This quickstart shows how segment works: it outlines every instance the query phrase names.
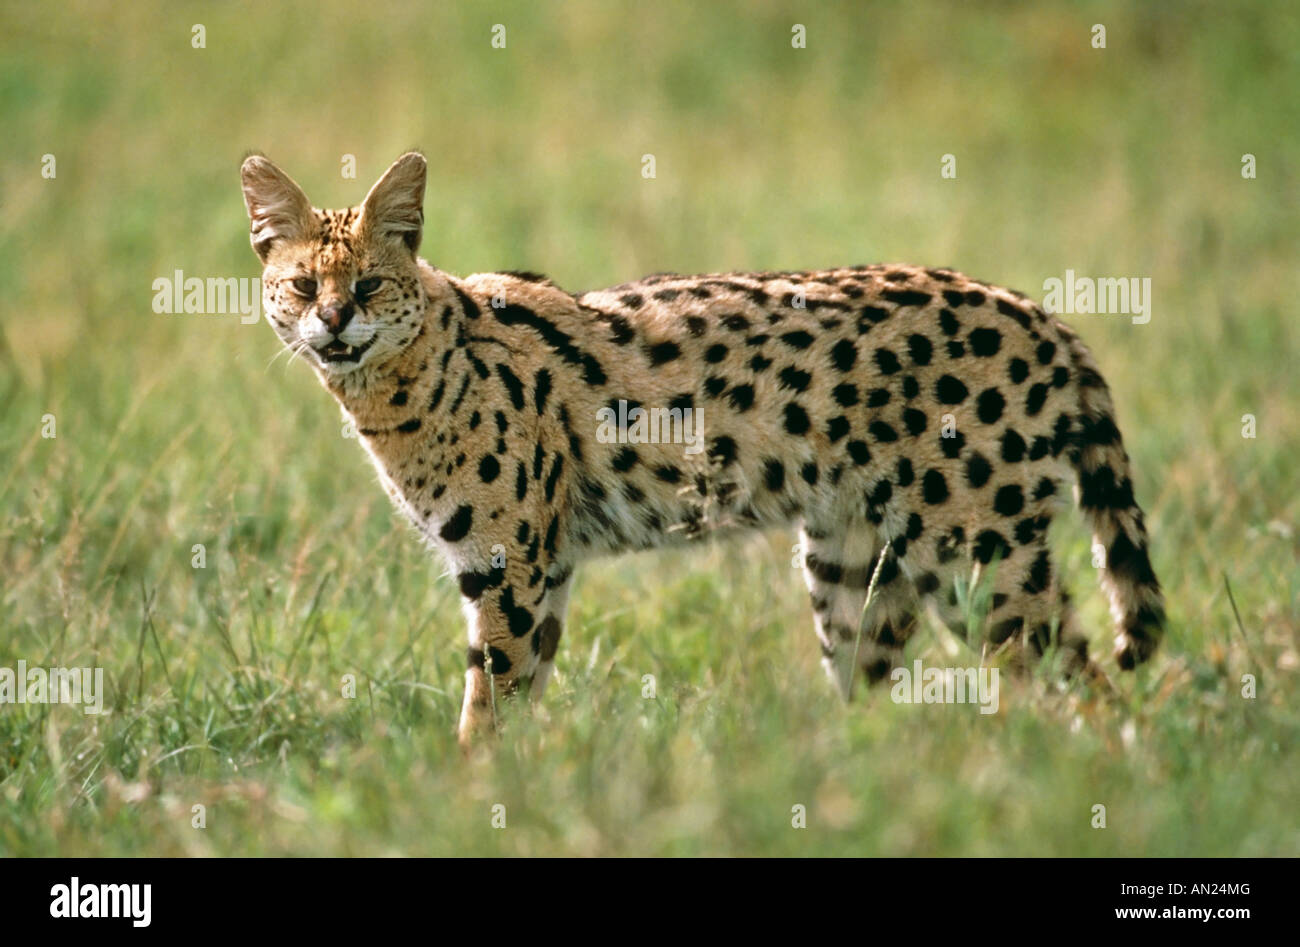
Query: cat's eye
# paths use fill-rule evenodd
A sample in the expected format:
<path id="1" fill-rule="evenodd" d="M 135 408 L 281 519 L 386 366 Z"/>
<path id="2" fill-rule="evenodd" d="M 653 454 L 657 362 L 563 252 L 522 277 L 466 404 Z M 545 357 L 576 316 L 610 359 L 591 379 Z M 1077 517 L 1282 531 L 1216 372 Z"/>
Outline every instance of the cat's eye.
<path id="1" fill-rule="evenodd" d="M 306 298 L 313 298 L 317 290 L 317 284 L 315 280 L 310 278 L 296 278 L 292 280 L 292 286 L 296 292 Z"/>
<path id="2" fill-rule="evenodd" d="M 363 300 L 378 290 L 383 280 L 379 277 L 370 277 L 359 281 L 355 284 L 354 293 L 355 297 L 359 300 Z"/>

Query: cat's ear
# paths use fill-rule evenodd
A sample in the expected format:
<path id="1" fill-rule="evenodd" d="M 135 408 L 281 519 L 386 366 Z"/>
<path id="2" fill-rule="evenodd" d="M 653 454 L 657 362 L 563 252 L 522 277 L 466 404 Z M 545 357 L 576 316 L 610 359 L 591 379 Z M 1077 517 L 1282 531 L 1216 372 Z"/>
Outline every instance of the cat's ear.
<path id="1" fill-rule="evenodd" d="M 241 170 L 243 194 L 250 221 L 251 243 L 259 258 L 265 263 L 273 242 L 278 239 L 302 239 L 308 236 L 317 224 L 309 201 L 299 186 L 270 160 L 260 155 L 253 155 L 244 160 Z"/>
<path id="2" fill-rule="evenodd" d="M 361 222 L 373 237 L 399 237 L 413 254 L 417 252 L 422 238 L 423 220 L 423 205 L 427 167 L 425 158 L 417 152 L 410 152 L 398 158 L 368 193 L 362 205 Z"/>

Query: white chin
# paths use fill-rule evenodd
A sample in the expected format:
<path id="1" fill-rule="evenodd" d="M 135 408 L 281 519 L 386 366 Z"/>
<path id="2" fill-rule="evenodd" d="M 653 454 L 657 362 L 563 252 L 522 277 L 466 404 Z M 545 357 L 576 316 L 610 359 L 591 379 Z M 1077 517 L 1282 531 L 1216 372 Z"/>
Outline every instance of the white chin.
<path id="1" fill-rule="evenodd" d="M 361 368 L 366 361 L 366 354 L 363 353 L 360 359 L 354 362 L 350 361 L 326 361 L 322 359 L 318 360 L 323 370 L 328 373 L 334 375 L 344 375 L 352 373 Z"/>

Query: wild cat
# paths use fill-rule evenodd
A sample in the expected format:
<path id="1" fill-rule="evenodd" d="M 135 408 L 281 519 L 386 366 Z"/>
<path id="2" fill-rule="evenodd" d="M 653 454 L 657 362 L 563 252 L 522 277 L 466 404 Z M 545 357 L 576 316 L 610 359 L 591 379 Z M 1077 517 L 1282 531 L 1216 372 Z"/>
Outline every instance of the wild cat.
<path id="1" fill-rule="evenodd" d="M 1045 535 L 1069 485 L 1106 554 L 1102 578 L 1116 619 L 1116 659 L 1125 670 L 1150 657 L 1159 640 L 1165 612 L 1110 395 L 1090 353 L 1073 331 L 1022 295 L 943 269 L 881 264 L 816 271 L 662 275 L 574 296 L 536 273 L 498 272 L 456 278 L 419 259 L 427 162 L 411 152 L 398 158 L 355 209 L 314 209 L 300 188 L 268 159 L 254 154 L 241 167 L 252 244 L 263 264 L 264 312 L 285 345 L 301 354 L 351 418 L 393 502 L 451 565 L 468 622 L 466 687 L 458 734 L 464 743 L 493 719 L 491 700 L 526 684 L 537 699 L 552 674 L 574 570 L 584 559 L 757 528 L 797 524 L 823 664 L 845 696 L 858 670 L 874 682 L 898 665 L 925 602 L 957 624 L 955 585 L 975 574 L 992 575 L 992 596 L 982 631 L 990 644 L 1037 656 L 1050 647 L 1076 668 L 1088 658 L 1054 569 Z M 678 424 L 686 439 L 631 437 L 646 416 Z M 877 599 L 863 618 L 867 587 L 878 566 Z"/>

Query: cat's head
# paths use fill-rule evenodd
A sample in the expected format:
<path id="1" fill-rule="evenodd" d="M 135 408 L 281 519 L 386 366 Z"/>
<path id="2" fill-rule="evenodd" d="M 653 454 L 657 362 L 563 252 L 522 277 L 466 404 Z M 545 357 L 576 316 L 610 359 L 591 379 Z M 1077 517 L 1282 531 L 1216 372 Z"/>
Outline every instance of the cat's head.
<path id="1" fill-rule="evenodd" d="M 403 351 L 420 332 L 426 301 L 416 257 L 422 235 L 426 161 L 413 151 L 400 157 L 371 189 L 360 206 L 340 211 L 314 209 L 300 187 L 270 160 L 257 154 L 246 158 L 241 169 L 243 193 L 250 221 L 252 246 L 263 263 L 263 306 L 267 317 L 286 346 L 305 357 L 327 378 L 379 367 Z"/>

